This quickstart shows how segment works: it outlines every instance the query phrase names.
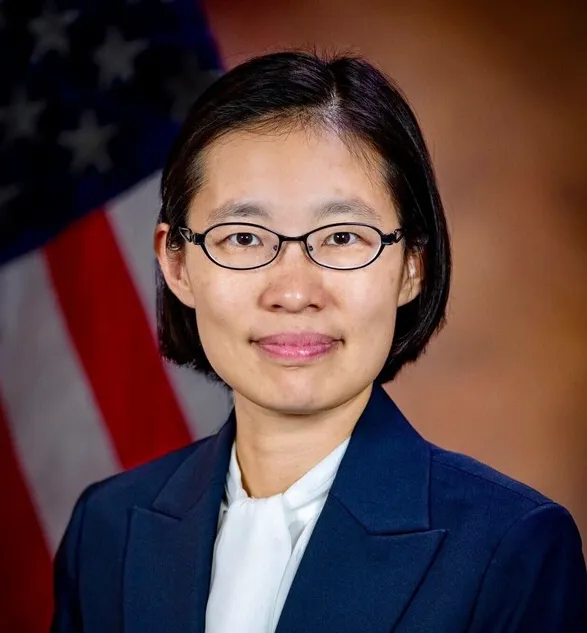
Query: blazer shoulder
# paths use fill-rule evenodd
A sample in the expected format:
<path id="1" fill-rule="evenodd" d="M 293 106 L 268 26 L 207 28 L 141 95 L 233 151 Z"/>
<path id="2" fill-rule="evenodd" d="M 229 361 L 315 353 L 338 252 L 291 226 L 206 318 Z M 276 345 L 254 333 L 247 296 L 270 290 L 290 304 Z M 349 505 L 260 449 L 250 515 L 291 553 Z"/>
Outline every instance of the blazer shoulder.
<path id="1" fill-rule="evenodd" d="M 104 506 L 110 509 L 121 506 L 128 507 L 136 505 L 150 505 L 170 478 L 185 460 L 198 453 L 214 436 L 212 435 L 170 452 L 143 464 L 114 475 L 90 485 L 82 494 L 85 501 L 93 506 Z"/>
<path id="2" fill-rule="evenodd" d="M 493 468 L 469 456 L 459 453 L 446 450 L 431 444 L 432 477 L 440 478 L 455 485 L 468 489 L 482 497 L 489 495 L 522 507 L 528 510 L 543 504 L 554 504 L 552 500 L 532 487 L 504 474 Z"/>
<path id="3" fill-rule="evenodd" d="M 431 482 L 432 502 L 436 507 L 457 508 L 471 519 L 475 517 L 489 519 L 493 528 L 499 532 L 506 529 L 514 522 L 529 512 L 540 506 L 558 506 L 555 502 L 533 488 L 494 469 L 471 457 L 443 449 L 431 444 L 430 454 L 431 460 Z"/>

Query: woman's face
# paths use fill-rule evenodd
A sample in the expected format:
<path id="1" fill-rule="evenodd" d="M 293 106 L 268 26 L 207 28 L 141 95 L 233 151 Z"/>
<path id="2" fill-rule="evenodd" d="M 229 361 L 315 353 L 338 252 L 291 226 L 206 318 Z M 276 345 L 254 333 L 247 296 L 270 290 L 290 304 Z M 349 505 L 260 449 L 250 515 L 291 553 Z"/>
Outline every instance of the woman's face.
<path id="1" fill-rule="evenodd" d="M 308 258 L 301 243 L 285 243 L 278 258 L 267 266 L 253 270 L 227 270 L 211 262 L 200 247 L 186 243 L 183 257 L 174 264 L 158 249 L 163 271 L 171 288 L 185 304 L 194 307 L 202 345 L 213 368 L 234 391 L 236 397 L 246 399 L 263 408 L 280 413 L 315 413 L 339 406 L 368 389 L 384 365 L 392 342 L 397 307 L 413 298 L 420 288 L 416 277 L 419 267 L 404 260 L 404 242 L 386 247 L 376 261 L 363 269 L 340 271 L 320 267 Z M 338 222 L 360 222 L 370 224 L 388 234 L 399 227 L 397 213 L 377 167 L 377 157 L 351 153 L 336 134 L 322 131 L 290 130 L 281 134 L 233 132 L 211 145 L 203 157 L 203 185 L 192 201 L 187 225 L 198 233 L 219 222 L 253 222 L 290 236 L 301 235 L 317 227 Z M 218 218 L 218 211 L 246 203 L 248 212 Z M 331 205 L 327 218 L 323 213 L 327 205 Z"/>

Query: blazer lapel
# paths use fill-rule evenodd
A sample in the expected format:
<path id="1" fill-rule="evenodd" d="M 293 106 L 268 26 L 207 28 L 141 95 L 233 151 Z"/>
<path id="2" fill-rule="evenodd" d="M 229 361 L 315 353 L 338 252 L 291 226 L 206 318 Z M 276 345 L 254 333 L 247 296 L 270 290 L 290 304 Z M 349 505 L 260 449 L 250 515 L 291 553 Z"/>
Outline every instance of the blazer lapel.
<path id="1" fill-rule="evenodd" d="M 322 512 L 317 522 L 283 608 L 276 633 L 315 633 L 319 631 L 387 633 L 393 630 L 434 560 L 444 537 L 444 530 L 430 530 L 428 511 L 429 483 L 429 447 L 403 417 L 381 387 L 374 386 L 370 400 L 355 428 Z M 205 615 L 218 517 L 236 424 L 233 413 L 219 432 L 195 448 L 166 484 L 150 508 L 133 508 L 124 571 L 123 589 L 125 633 L 159 633 L 163 630 L 178 633 L 205 633 Z"/>
<path id="2" fill-rule="evenodd" d="M 429 446 L 409 424 L 381 387 L 375 385 L 369 403 L 356 426 L 324 507 L 315 527 L 293 582 L 278 623 L 276 633 L 335 631 L 339 633 L 388 633 L 394 629 L 434 560 L 445 535 L 445 530 L 430 530 L 428 511 L 429 481 Z"/>
<path id="3" fill-rule="evenodd" d="M 133 508 L 125 563 L 123 592 L 125 633 L 159 633 L 164 630 L 179 633 L 204 633 L 206 604 L 208 596 L 214 543 L 216 537 L 218 517 L 235 429 L 233 414 L 220 431 L 197 448 L 181 465 L 161 491 L 151 508 Z"/>

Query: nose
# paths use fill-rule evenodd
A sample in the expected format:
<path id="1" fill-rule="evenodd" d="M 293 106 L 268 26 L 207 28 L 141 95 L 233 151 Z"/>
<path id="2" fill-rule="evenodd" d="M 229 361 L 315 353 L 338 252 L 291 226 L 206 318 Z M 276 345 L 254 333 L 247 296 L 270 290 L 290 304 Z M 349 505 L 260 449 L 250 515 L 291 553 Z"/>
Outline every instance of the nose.
<path id="1" fill-rule="evenodd" d="M 327 302 L 327 294 L 323 284 L 323 270 L 309 259 L 306 252 L 304 244 L 300 242 L 285 242 L 282 247 L 278 257 L 266 270 L 266 283 L 260 298 L 260 303 L 264 309 L 276 312 L 298 313 L 308 311 L 320 311 Z"/>

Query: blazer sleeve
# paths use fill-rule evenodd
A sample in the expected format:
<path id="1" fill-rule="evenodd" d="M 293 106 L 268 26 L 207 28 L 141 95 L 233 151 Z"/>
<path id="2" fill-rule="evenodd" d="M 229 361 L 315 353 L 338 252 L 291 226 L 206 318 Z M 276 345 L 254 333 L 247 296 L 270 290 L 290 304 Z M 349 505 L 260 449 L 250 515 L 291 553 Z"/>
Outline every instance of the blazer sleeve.
<path id="1" fill-rule="evenodd" d="M 50 633 L 82 633 L 83 629 L 78 588 L 78 558 L 85 511 L 87 501 L 95 485 L 95 484 L 86 489 L 81 495 L 76 503 L 69 522 L 56 554 L 53 567 L 54 597 L 54 607 Z"/>
<path id="2" fill-rule="evenodd" d="M 515 523 L 502 539 L 486 571 L 473 615 L 470 633 L 587 633 L 587 576 L 580 535 L 572 518 L 566 509 L 554 503 L 547 503 L 531 510 Z"/>

